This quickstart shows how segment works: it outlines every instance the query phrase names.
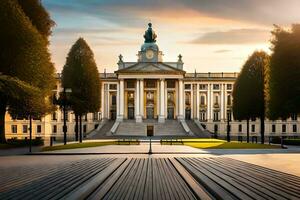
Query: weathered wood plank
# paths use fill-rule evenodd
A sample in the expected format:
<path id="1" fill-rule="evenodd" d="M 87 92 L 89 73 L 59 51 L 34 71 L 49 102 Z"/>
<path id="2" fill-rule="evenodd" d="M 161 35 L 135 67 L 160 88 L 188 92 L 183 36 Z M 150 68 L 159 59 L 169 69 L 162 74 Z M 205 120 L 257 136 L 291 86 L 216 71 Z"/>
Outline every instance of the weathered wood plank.
<path id="1" fill-rule="evenodd" d="M 241 168 L 235 165 L 235 163 L 231 161 L 230 163 L 222 161 L 217 162 L 222 165 L 223 163 L 224 168 L 230 169 L 231 171 L 235 171 L 241 176 L 245 179 L 250 180 L 260 187 L 261 188 L 265 188 L 271 191 L 271 193 L 274 193 L 284 198 L 288 198 L 296 197 L 300 198 L 299 192 L 300 191 L 296 189 L 298 188 L 291 185 L 290 185 L 288 181 L 283 181 L 279 179 L 275 179 L 271 176 L 267 176 L 262 173 L 258 173 L 254 171 L 249 170 L 246 165 L 242 167 L 244 168 Z M 273 174 L 276 174 L 277 171 L 274 171 Z"/>
<path id="2" fill-rule="evenodd" d="M 189 174 L 183 166 L 178 163 L 179 162 L 174 159 L 175 158 L 171 158 L 169 159 L 178 172 L 181 176 L 186 182 L 189 186 L 200 199 L 205 200 L 209 200 L 213 199 L 204 188 L 200 186 L 196 180 Z"/>
<path id="3" fill-rule="evenodd" d="M 204 187 L 214 198 L 219 199 L 224 199 L 229 200 L 238 199 L 229 193 L 222 187 L 218 184 L 217 184 L 207 176 L 204 172 L 197 170 L 196 166 L 192 163 L 189 163 L 186 159 L 182 158 L 177 158 L 175 159 L 184 166 L 187 170 L 200 184 L 204 186 Z"/>
<path id="4" fill-rule="evenodd" d="M 75 192 L 70 193 L 64 197 L 64 199 L 69 200 L 80 199 L 84 199 L 86 198 L 109 176 L 123 163 L 124 163 L 126 159 L 122 159 L 120 158 L 113 162 L 110 166 L 106 168 L 100 173 L 92 178 L 81 187 L 74 191 Z"/>
<path id="5" fill-rule="evenodd" d="M 94 200 L 103 199 L 103 198 L 106 194 L 113 186 L 117 181 L 119 178 L 124 172 L 124 171 L 128 166 L 131 161 L 131 160 L 129 157 L 120 167 L 116 169 L 114 173 L 102 184 L 86 199 L 90 200 Z"/>

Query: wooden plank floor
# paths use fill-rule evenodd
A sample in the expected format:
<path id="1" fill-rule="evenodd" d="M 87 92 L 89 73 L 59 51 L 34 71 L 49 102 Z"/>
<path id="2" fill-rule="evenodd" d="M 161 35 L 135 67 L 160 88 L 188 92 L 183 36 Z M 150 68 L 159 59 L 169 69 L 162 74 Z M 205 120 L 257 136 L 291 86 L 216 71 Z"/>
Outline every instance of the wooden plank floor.
<path id="1" fill-rule="evenodd" d="M 6 168 L 0 168 L 0 199 L 70 199 L 87 199 L 91 200 L 96 199 L 176 199 L 241 199 L 245 200 L 250 199 L 300 199 L 300 177 L 295 176 L 266 168 L 232 159 L 220 157 L 206 158 L 200 158 L 186 157 L 184 158 L 98 158 L 82 159 L 75 161 L 54 165 L 36 168 L 28 166 L 24 167 L 20 166 L 15 173 Z"/>
<path id="2" fill-rule="evenodd" d="M 300 199 L 300 177 L 295 176 L 244 162 L 228 158 L 215 157 L 213 158 L 176 158 L 208 192 L 217 199 L 244 199 L 242 200 L 251 199 Z"/>

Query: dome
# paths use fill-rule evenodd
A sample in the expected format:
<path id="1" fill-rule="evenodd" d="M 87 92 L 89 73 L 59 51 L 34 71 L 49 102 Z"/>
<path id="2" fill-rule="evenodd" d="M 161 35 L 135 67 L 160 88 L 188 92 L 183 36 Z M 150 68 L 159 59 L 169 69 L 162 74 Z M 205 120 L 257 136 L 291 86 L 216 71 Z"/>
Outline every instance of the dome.
<path id="1" fill-rule="evenodd" d="M 159 51 L 158 45 L 155 43 L 144 43 L 141 47 L 141 51 L 146 51 L 147 49 L 151 49 L 157 51 Z"/>

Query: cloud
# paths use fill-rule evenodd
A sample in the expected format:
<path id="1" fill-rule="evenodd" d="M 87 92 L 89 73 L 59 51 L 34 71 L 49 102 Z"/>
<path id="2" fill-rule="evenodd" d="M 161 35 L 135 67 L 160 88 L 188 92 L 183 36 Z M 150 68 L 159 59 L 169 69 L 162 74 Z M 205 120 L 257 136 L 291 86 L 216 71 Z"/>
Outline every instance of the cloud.
<path id="1" fill-rule="evenodd" d="M 212 44 L 210 45 L 219 44 L 247 44 L 262 43 L 266 43 L 270 37 L 270 33 L 268 30 L 256 29 L 234 29 L 226 31 L 210 32 L 206 33 L 203 35 L 189 42 L 189 43 L 196 44 Z"/>
<path id="2" fill-rule="evenodd" d="M 224 53 L 231 52 L 233 50 L 225 49 L 222 49 L 214 51 L 214 53 Z"/>
<path id="3" fill-rule="evenodd" d="M 298 0 L 232 0 L 166 0 L 162 1 L 158 0 L 149 0 L 145 1 L 135 0 L 111 0 L 107 1 L 103 0 L 50 0 L 43 0 L 45 6 L 52 12 L 67 14 L 87 15 L 111 21 L 117 24 L 140 25 L 141 20 L 150 19 L 156 17 L 157 14 L 173 12 L 180 9 L 177 16 L 178 18 L 186 16 L 186 11 L 191 10 L 205 16 L 241 21 L 246 21 L 258 24 L 271 25 L 275 23 L 278 24 L 288 24 L 300 21 L 300 12 L 299 14 L 300 1 Z M 150 13 L 156 13 L 152 15 L 152 17 Z"/>

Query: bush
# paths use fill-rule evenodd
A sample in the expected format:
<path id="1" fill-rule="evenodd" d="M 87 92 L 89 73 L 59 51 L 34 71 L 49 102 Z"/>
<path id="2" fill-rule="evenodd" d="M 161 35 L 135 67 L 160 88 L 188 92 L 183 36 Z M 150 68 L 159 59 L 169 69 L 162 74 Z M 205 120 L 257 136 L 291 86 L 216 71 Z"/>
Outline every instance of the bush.
<path id="1" fill-rule="evenodd" d="M 19 139 L 13 138 L 11 139 L 7 139 L 7 144 L 20 147 L 24 146 L 28 146 L 29 144 L 29 139 Z M 44 140 L 40 137 L 36 137 L 35 139 L 32 139 L 32 145 L 35 146 L 40 146 L 44 144 Z"/>
<path id="2" fill-rule="evenodd" d="M 277 136 L 273 136 L 271 137 L 270 138 L 270 143 L 277 144 L 281 144 L 281 137 Z"/>
<path id="3" fill-rule="evenodd" d="M 284 144 L 287 145 L 300 145 L 300 139 L 284 139 Z"/>

